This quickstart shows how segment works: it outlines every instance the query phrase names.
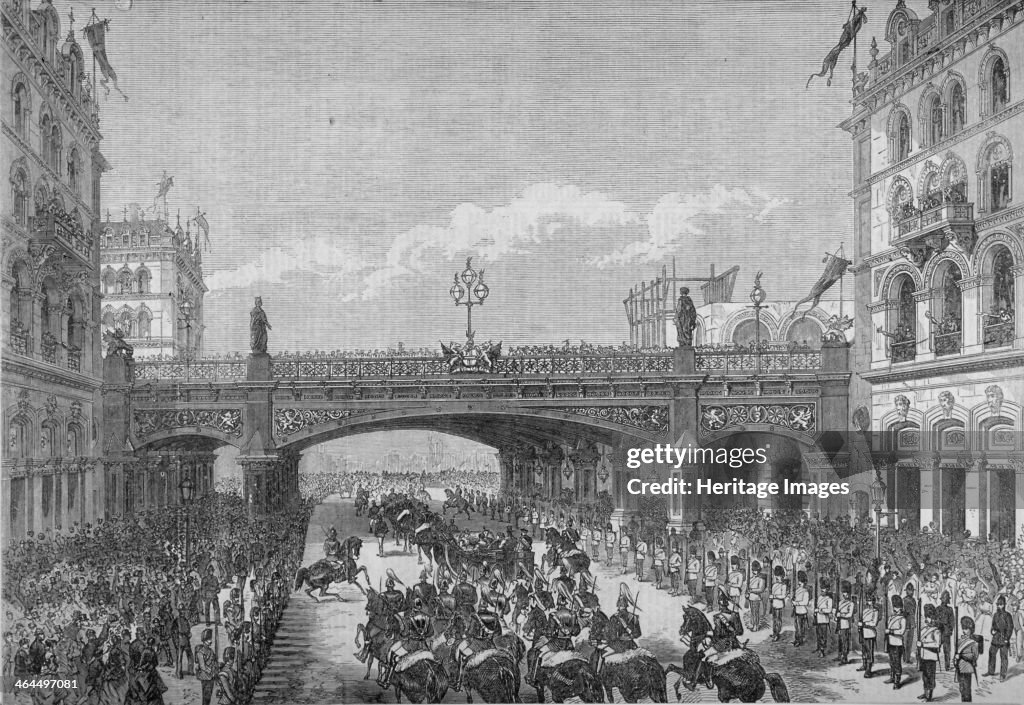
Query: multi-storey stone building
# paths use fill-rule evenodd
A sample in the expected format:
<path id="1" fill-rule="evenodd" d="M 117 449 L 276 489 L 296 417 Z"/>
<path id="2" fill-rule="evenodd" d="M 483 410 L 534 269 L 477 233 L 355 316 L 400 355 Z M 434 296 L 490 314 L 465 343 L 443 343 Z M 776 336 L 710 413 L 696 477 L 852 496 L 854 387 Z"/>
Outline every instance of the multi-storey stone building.
<path id="1" fill-rule="evenodd" d="M 868 70 L 854 77 L 853 115 L 842 125 L 853 137 L 857 321 L 860 347 L 854 357 L 858 384 L 868 387 L 870 402 L 853 414 L 872 429 L 874 462 L 888 509 L 896 512 L 895 522 L 947 531 L 969 530 L 974 536 L 1012 540 L 1024 531 L 1024 414 L 1024 181 L 1018 174 L 1024 137 L 1024 4 L 1019 0 L 932 0 L 930 16 L 920 18 L 899 0 L 886 21 L 886 53 L 872 40 Z"/>
<path id="2" fill-rule="evenodd" d="M 182 228 L 179 221 L 173 229 L 165 219 L 145 220 L 137 205 L 133 204 L 130 211 L 125 208 L 122 223 L 110 222 L 109 213 L 100 235 L 101 288 L 103 294 L 102 325 L 105 330 L 120 330 L 139 358 L 161 355 L 172 357 L 198 357 L 202 355 L 203 321 L 203 300 L 207 289 L 203 281 L 202 255 L 197 236 L 194 240 L 190 228 Z"/>
<path id="3" fill-rule="evenodd" d="M 100 304 L 96 231 L 100 206 L 100 178 L 108 166 L 100 150 L 101 137 L 97 106 L 84 77 L 84 56 L 72 26 L 63 31 L 58 10 L 47 0 L 33 9 L 26 0 L 2 1 L 4 108 L 2 118 L 2 160 L 9 184 L 2 215 L 3 350 L 3 532 L 11 538 L 83 524 L 105 514 L 105 473 L 99 461 L 101 359 L 98 323 Z"/>

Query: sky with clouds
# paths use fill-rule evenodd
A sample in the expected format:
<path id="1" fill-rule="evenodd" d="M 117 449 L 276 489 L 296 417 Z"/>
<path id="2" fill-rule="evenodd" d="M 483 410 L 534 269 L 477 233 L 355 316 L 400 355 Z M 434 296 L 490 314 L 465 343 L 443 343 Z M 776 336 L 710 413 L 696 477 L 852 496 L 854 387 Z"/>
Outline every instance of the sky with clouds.
<path id="1" fill-rule="evenodd" d="M 73 3 L 79 29 L 92 8 L 111 19 L 107 50 L 129 101 L 112 94 L 102 101 L 103 152 L 113 167 L 103 180 L 103 202 L 116 219 L 129 201 L 151 205 L 163 169 L 176 179 L 168 198 L 172 219 L 201 207 L 211 225 L 212 251 L 207 254 L 206 352 L 246 351 L 252 297 L 261 294 L 271 322 L 270 351 L 427 345 L 460 337 L 466 316 L 448 297 L 452 277 L 470 255 L 485 272 L 491 295 L 473 317 L 479 339 L 551 344 L 567 338 L 612 343 L 629 338 L 622 301 L 634 283 L 655 277 L 675 256 L 680 273 L 697 275 L 741 265 L 737 292 L 745 292 L 759 269 L 771 299 L 799 299 L 821 272 L 823 253 L 852 243 L 850 138 L 835 126 L 850 113 L 850 52 L 841 57 L 833 86 L 804 82 L 838 38 L 849 2 L 547 0 L 503 2 L 439 0 L 206 2 L 137 0 L 127 13 L 107 3 Z M 881 37 L 892 1 L 868 5 L 869 24 L 858 42 L 863 69 L 872 34 Z"/>

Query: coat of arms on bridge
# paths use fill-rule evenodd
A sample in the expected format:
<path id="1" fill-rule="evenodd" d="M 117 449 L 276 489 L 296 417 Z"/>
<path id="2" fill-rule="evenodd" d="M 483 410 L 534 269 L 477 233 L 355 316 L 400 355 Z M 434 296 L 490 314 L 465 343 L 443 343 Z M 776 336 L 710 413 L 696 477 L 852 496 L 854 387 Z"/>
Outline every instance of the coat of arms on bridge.
<path id="1" fill-rule="evenodd" d="M 494 343 L 489 341 L 482 345 L 476 345 L 471 340 L 464 346 L 454 342 L 447 345 L 441 343 L 441 348 L 449 373 L 482 372 L 492 372 L 496 362 L 501 355 L 502 342 Z"/>

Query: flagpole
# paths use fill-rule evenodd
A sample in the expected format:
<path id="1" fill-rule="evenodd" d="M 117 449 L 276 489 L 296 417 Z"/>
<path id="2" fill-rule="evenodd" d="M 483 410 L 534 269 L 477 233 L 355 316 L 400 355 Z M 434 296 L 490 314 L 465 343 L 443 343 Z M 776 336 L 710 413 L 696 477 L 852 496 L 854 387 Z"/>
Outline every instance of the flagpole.
<path id="1" fill-rule="evenodd" d="M 856 86 L 857 72 L 857 33 L 855 30 L 853 37 L 853 61 L 851 69 L 852 73 L 852 88 Z M 856 22 L 857 8 L 856 0 L 852 0 L 851 15 L 851 21 Z M 842 304 L 841 306 L 840 315 L 842 315 Z"/>

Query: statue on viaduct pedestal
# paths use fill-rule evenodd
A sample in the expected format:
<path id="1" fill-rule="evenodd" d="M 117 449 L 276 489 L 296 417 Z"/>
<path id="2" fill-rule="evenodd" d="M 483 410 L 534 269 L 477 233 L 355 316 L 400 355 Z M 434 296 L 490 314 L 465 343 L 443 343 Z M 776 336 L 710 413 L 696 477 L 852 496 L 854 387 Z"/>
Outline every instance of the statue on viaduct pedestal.
<path id="1" fill-rule="evenodd" d="M 679 347 L 688 348 L 693 347 L 693 334 L 697 324 L 697 314 L 696 309 L 687 287 L 681 287 L 675 314 L 675 322 L 677 330 L 677 340 Z"/>
<path id="2" fill-rule="evenodd" d="M 254 353 L 260 353 L 265 354 L 267 351 L 267 331 L 272 329 L 265 312 L 262 307 L 262 301 L 261 297 L 256 297 L 255 301 L 255 305 L 251 312 L 250 332 L 251 336 L 251 351 Z"/>

